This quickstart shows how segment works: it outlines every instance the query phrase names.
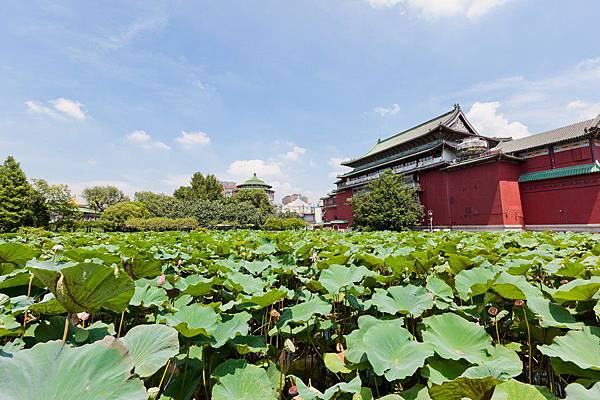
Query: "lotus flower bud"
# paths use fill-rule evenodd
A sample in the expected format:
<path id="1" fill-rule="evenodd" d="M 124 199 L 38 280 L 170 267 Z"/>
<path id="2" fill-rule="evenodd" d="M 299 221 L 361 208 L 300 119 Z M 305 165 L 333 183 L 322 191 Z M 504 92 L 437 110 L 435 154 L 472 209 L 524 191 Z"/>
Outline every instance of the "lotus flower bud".
<path id="1" fill-rule="evenodd" d="M 496 316 L 498 314 L 498 310 L 497 308 L 492 306 L 488 309 L 488 313 L 492 316 Z"/>
<path id="2" fill-rule="evenodd" d="M 88 320 L 90 314 L 84 311 L 84 312 L 77 313 L 77 316 L 79 320 L 84 321 Z"/>
<path id="3" fill-rule="evenodd" d="M 525 303 L 525 301 L 520 299 L 516 300 L 515 299 L 514 305 L 517 307 L 522 307 Z"/>
<path id="4" fill-rule="evenodd" d="M 298 389 L 296 385 L 294 385 L 289 387 L 288 392 L 289 395 L 294 396 L 298 395 Z"/>
<path id="5" fill-rule="evenodd" d="M 161 274 L 158 278 L 157 281 L 157 285 L 161 286 L 165 284 L 166 279 L 165 274 Z"/>
<path id="6" fill-rule="evenodd" d="M 272 309 L 270 312 L 270 317 L 277 321 L 279 320 L 281 315 L 276 309 Z"/>

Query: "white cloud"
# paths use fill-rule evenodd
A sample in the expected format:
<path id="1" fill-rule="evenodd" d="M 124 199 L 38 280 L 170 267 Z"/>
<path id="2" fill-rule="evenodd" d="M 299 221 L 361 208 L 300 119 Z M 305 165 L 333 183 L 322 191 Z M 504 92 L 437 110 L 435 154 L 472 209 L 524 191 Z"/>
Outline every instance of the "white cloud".
<path id="1" fill-rule="evenodd" d="M 306 153 L 306 149 L 298 146 L 294 145 L 291 151 L 286 152 L 283 157 L 285 160 L 290 161 L 297 161 L 300 157 Z"/>
<path id="2" fill-rule="evenodd" d="M 589 104 L 581 100 L 576 100 L 567 104 L 566 108 L 568 111 L 572 111 L 579 115 L 579 118 L 584 120 L 596 118 L 600 113 L 600 103 L 595 103 Z"/>
<path id="3" fill-rule="evenodd" d="M 160 141 L 154 141 L 148 133 L 143 130 L 136 130 L 127 135 L 126 138 L 127 141 L 148 150 L 155 150 L 166 151 L 170 150 L 170 146 Z"/>
<path id="4" fill-rule="evenodd" d="M 82 109 L 82 104 L 76 101 L 68 99 L 62 98 L 58 98 L 49 102 L 54 106 L 54 108 L 59 111 L 65 115 L 74 119 L 80 120 L 84 120 L 86 117 L 86 115 Z"/>
<path id="5" fill-rule="evenodd" d="M 511 0 L 366 0 L 373 8 L 378 9 L 392 8 L 398 6 L 402 6 L 409 10 L 415 11 L 422 16 L 428 19 L 437 19 L 445 17 L 465 16 L 470 19 L 474 20 L 488 13 L 495 8 L 506 3 Z"/>
<path id="6" fill-rule="evenodd" d="M 333 157 L 328 160 L 328 165 L 334 169 L 330 171 L 328 175 L 329 178 L 334 178 L 341 174 L 342 174 L 351 170 L 351 168 L 341 165 L 342 162 L 350 159 L 346 157 Z"/>
<path id="7" fill-rule="evenodd" d="M 80 121 L 85 120 L 86 115 L 82 108 L 83 105 L 77 101 L 63 98 L 56 98 L 58 99 L 48 101 L 49 106 L 39 101 L 29 100 L 24 103 L 30 112 L 40 114 L 46 115 L 59 120 L 75 119 Z"/>
<path id="8" fill-rule="evenodd" d="M 181 145 L 184 149 L 190 150 L 195 147 L 202 147 L 208 145 L 211 141 L 209 136 L 205 133 L 200 131 L 196 132 L 188 132 L 182 131 L 180 136 L 174 140 Z"/>
<path id="9" fill-rule="evenodd" d="M 520 122 L 516 121 L 511 122 L 502 114 L 497 112 L 502 103 L 498 102 L 491 102 L 483 103 L 476 102 L 472 106 L 469 112 L 467 113 L 467 117 L 480 133 L 485 136 L 521 138 L 531 134 L 526 126 Z"/>
<path id="10" fill-rule="evenodd" d="M 392 116 L 398 114 L 400 111 L 400 106 L 395 103 L 388 107 L 380 106 L 375 107 L 373 110 L 374 113 L 382 117 Z"/>
<path id="11" fill-rule="evenodd" d="M 236 160 L 229 165 L 227 172 L 231 179 L 239 181 L 245 180 L 252 176 L 255 172 L 259 177 L 264 178 L 281 177 L 283 174 L 280 165 L 276 162 L 270 161 L 266 161 L 259 159 L 255 159 L 253 160 Z"/>

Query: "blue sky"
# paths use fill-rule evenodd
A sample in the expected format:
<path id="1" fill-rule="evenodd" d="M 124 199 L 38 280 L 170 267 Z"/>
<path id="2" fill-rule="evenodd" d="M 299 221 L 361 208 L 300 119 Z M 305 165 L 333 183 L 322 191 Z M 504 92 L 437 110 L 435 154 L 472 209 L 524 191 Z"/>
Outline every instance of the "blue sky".
<path id="1" fill-rule="evenodd" d="M 535 0 L 217 0 L 197 1 L 2 2 L 0 16 L 0 158 L 13 153 L 30 177 L 68 184 L 77 193 L 90 184 L 114 184 L 131 194 L 137 190 L 168 192 L 187 181 L 193 172 L 213 173 L 221 178 L 242 181 L 254 172 L 275 186 L 279 196 L 300 191 L 316 200 L 332 188 L 340 159 L 358 156 L 378 140 L 451 109 L 458 102 L 482 134 L 519 137 L 592 117 L 600 113 L 600 42 L 597 29 L 600 4 L 597 0 L 549 1 Z"/>

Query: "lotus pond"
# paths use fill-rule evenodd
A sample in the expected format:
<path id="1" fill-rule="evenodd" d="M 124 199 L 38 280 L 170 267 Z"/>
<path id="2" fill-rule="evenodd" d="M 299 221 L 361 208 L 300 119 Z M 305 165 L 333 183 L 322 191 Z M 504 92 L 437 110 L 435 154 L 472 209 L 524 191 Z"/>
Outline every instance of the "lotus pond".
<path id="1" fill-rule="evenodd" d="M 222 232 L 99 234 L 87 233 L 41 236 L 0 236 L 0 400 L 62 399 L 243 399 L 254 400 L 379 399 L 600 399 L 600 378 L 600 235 L 581 233 L 511 233 L 417 232 L 395 233 L 287 232 L 232 231 Z"/>

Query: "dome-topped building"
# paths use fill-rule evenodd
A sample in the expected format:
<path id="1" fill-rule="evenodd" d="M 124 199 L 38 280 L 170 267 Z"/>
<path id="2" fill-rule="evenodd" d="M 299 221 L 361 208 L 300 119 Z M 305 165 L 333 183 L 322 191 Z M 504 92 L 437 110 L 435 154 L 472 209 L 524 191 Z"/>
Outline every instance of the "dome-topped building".
<path id="1" fill-rule="evenodd" d="M 274 200 L 274 195 L 275 193 L 271 186 L 259 178 L 257 176 L 255 172 L 252 177 L 244 182 L 240 184 L 238 184 L 236 188 L 236 192 L 240 190 L 247 189 L 255 189 L 264 190 L 267 194 L 272 203 Z"/>

